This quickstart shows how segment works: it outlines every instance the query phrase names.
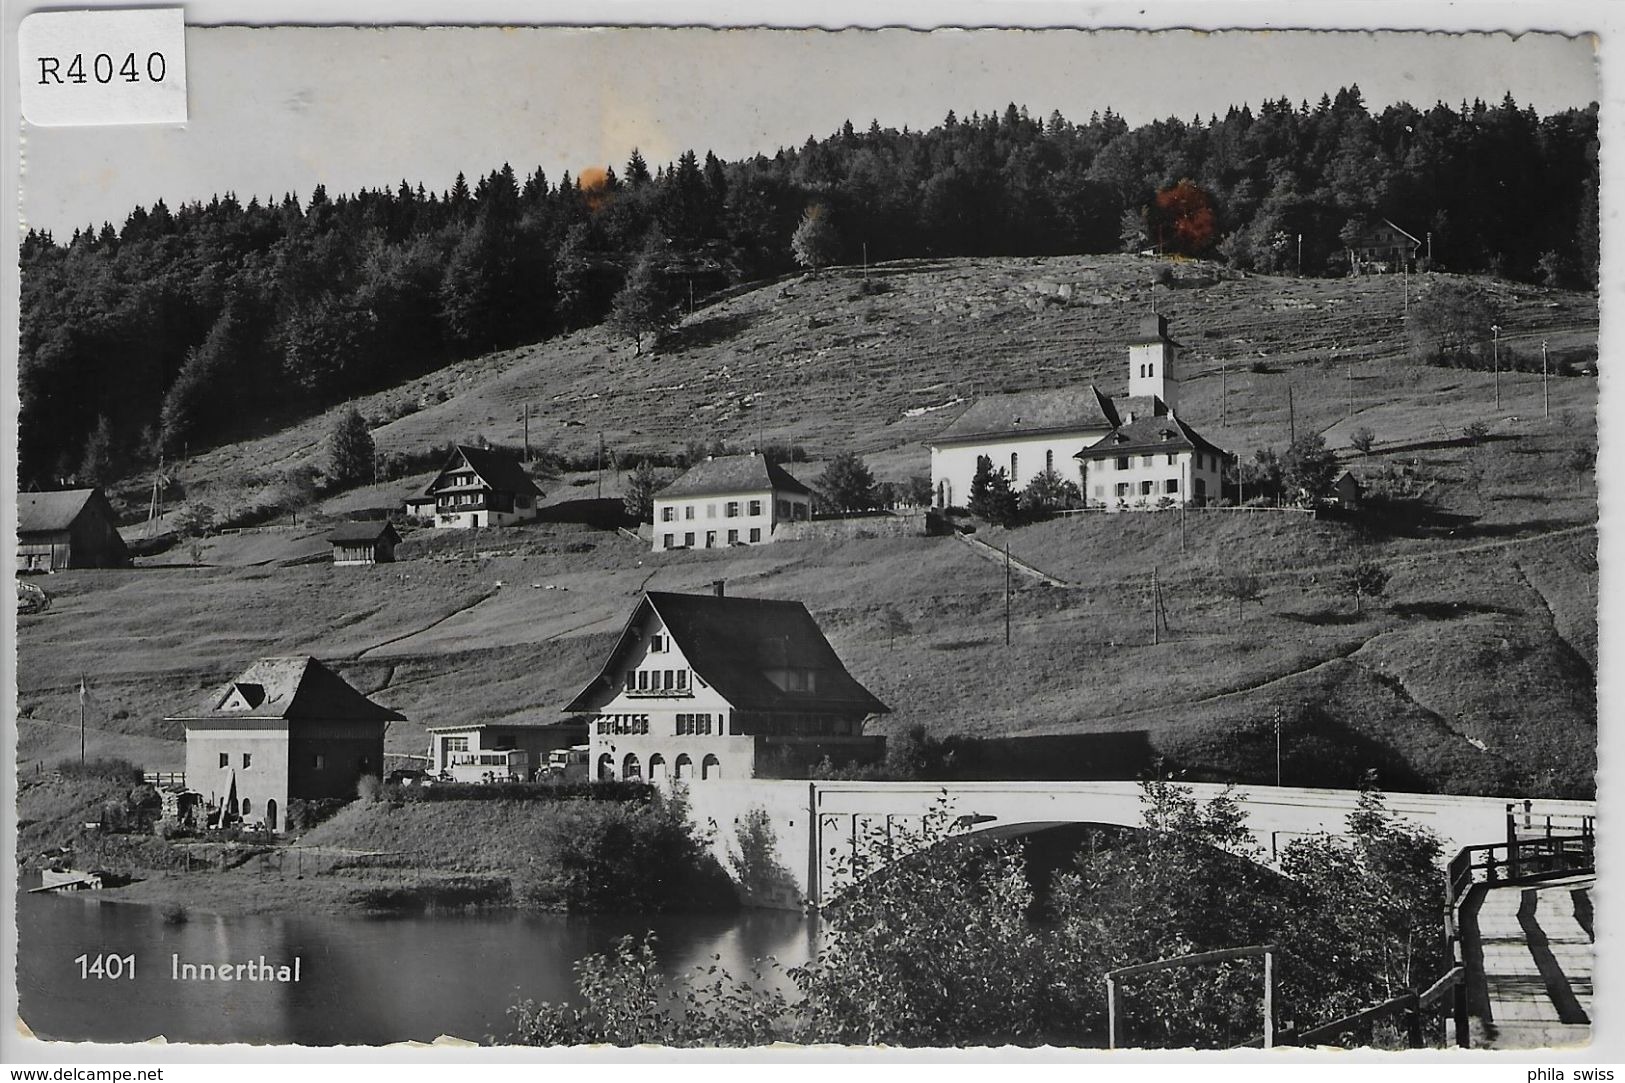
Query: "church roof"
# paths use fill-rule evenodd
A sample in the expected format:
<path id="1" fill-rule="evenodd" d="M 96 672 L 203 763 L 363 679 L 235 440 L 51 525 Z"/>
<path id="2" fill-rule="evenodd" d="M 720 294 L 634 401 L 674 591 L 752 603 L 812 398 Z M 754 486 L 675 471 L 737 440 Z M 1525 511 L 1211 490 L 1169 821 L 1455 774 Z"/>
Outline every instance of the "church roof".
<path id="1" fill-rule="evenodd" d="M 800 602 L 655 592 L 648 592 L 639 603 L 599 675 L 564 708 L 569 712 L 591 712 L 617 692 L 619 661 L 638 642 L 639 628 L 651 611 L 656 614 L 696 674 L 737 709 L 887 713 L 890 709 L 849 674 L 806 607 Z M 789 669 L 816 670 L 815 692 L 784 691 L 768 677 L 768 671 Z"/>
<path id="2" fill-rule="evenodd" d="M 931 441 L 935 444 L 979 441 L 1017 436 L 1087 434 L 1107 431 L 1118 425 L 1118 417 L 1111 399 L 1091 384 L 1084 387 L 1033 390 L 979 398 Z"/>

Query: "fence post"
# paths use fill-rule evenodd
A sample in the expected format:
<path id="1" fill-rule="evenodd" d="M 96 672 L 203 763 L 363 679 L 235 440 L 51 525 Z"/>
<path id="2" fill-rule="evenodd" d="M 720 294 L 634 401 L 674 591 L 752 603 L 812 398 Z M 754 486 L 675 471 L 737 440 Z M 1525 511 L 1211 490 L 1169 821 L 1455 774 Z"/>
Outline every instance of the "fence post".
<path id="1" fill-rule="evenodd" d="M 1117 1018 L 1115 996 L 1115 980 L 1108 975 L 1105 980 L 1106 984 L 1108 1019 L 1108 1050 L 1114 1050 L 1117 1046 Z"/>
<path id="2" fill-rule="evenodd" d="M 1407 1003 L 1403 1010 L 1406 1025 L 1408 1048 L 1417 1049 L 1424 1047 L 1423 1028 L 1423 1019 L 1416 992 L 1412 991 L 1407 996 Z"/>

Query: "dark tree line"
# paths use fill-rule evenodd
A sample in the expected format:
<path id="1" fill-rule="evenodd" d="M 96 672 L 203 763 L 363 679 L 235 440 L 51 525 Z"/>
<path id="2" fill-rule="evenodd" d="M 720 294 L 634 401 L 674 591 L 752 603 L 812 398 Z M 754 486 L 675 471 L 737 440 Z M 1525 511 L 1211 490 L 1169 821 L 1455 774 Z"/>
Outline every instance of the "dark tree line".
<path id="1" fill-rule="evenodd" d="M 811 207 L 827 228 L 821 249 L 837 262 L 937 255 L 1032 255 L 1109 251 L 1146 244 L 1222 258 L 1249 270 L 1295 270 L 1300 233 L 1305 273 L 1336 273 L 1351 225 L 1386 216 L 1418 236 L 1431 232 L 1435 259 L 1447 268 L 1594 287 L 1598 247 L 1596 106 L 1541 117 L 1511 100 L 1422 110 L 1400 103 L 1372 115 L 1353 86 L 1312 105 L 1282 99 L 1186 122 L 1169 118 L 1132 129 L 1109 109 L 1077 124 L 1056 113 L 1041 121 L 1020 109 L 946 120 L 927 132 L 846 126 L 828 138 L 729 164 L 691 152 L 653 172 L 636 151 L 620 176 L 596 167 L 552 182 L 539 170 L 520 180 L 509 166 L 439 194 L 407 184 L 332 198 L 319 186 L 308 198 L 241 202 L 232 193 L 178 207 L 136 207 L 122 225 L 81 228 L 64 243 L 34 230 L 22 242 L 21 467 L 25 484 L 69 477 L 106 481 L 138 462 L 245 435 L 255 428 L 483 351 L 529 342 L 614 316 L 640 335 L 663 324 L 648 291 L 663 290 L 666 303 L 796 268 L 791 240 Z"/>

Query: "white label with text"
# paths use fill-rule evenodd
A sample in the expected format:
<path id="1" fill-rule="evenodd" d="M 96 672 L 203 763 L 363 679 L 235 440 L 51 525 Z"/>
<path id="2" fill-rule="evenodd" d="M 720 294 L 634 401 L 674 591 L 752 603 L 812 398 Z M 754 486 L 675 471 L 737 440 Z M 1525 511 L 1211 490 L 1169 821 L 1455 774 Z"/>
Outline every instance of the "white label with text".
<path id="1" fill-rule="evenodd" d="M 187 105 L 183 11 L 178 8 L 161 9 L 36 12 L 23 19 L 18 34 L 22 113 L 30 125 L 59 126 L 186 123 Z"/>

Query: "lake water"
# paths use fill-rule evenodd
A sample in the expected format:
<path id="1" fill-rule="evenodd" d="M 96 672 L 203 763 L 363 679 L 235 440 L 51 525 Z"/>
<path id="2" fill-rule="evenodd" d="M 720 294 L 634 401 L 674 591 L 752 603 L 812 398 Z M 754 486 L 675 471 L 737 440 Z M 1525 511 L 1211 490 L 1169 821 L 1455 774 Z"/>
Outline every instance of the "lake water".
<path id="1" fill-rule="evenodd" d="M 807 961 L 817 930 L 799 913 L 747 911 L 731 915 L 581 916 L 504 912 L 382 919 L 327 915 L 221 916 L 194 913 L 184 924 L 166 925 L 158 908 L 103 901 L 93 891 L 64 896 L 22 894 L 18 901 L 19 951 L 17 975 L 20 1015 L 39 1038 L 131 1043 L 162 1035 L 172 1041 L 328 1045 L 428 1041 L 445 1034 L 476 1041 L 509 1033 L 506 1009 L 520 999 L 567 1001 L 574 993 L 572 965 L 586 955 L 609 950 L 618 937 L 653 930 L 662 964 L 670 975 L 714 960 L 737 976 L 747 976 L 752 960 L 773 955 L 786 968 Z M 171 956 L 185 963 L 300 962 L 300 982 L 174 980 Z M 135 979 L 82 978 L 78 955 L 136 955 Z"/>

